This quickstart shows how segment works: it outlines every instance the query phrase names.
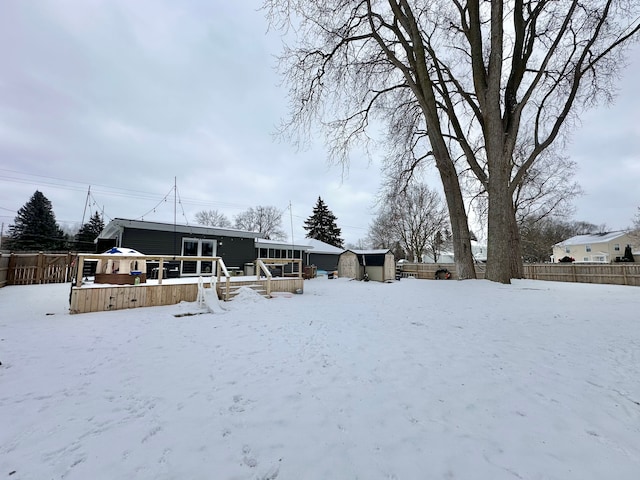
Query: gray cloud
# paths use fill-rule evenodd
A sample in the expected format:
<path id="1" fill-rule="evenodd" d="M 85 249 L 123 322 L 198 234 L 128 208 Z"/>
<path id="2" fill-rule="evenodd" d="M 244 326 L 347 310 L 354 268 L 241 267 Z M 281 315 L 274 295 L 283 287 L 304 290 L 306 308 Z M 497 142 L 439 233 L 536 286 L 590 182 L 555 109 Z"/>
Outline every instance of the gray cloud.
<path id="1" fill-rule="evenodd" d="M 274 69 L 281 38 L 268 32 L 259 1 L 227 2 L 175 2 L 111 0 L 44 0 L 37 2 L 5 0 L 0 9 L 0 220 L 8 224 L 37 188 L 51 200 L 59 222 L 80 222 L 89 185 L 93 186 L 92 209 L 103 209 L 109 217 L 137 218 L 150 211 L 146 219 L 173 221 L 172 198 L 153 209 L 176 181 L 182 199 L 178 221 L 192 220 L 196 211 L 215 207 L 231 217 L 250 206 L 273 205 L 286 211 L 291 201 L 296 239 L 303 236 L 302 224 L 320 194 L 337 216 L 345 238 L 352 242 L 365 236 L 379 182 L 379 158 L 368 159 L 363 152 L 354 152 L 348 176 L 342 179 L 340 166 L 328 166 L 321 137 L 306 152 L 274 139 L 272 133 L 287 110 L 285 94 Z M 569 152 L 580 164 L 578 179 L 588 193 L 578 204 L 579 219 L 616 226 L 627 224 L 640 200 L 634 190 L 638 180 L 638 101 L 631 87 L 640 71 L 634 60 L 623 82 L 616 106 L 589 113 L 575 133 Z"/>

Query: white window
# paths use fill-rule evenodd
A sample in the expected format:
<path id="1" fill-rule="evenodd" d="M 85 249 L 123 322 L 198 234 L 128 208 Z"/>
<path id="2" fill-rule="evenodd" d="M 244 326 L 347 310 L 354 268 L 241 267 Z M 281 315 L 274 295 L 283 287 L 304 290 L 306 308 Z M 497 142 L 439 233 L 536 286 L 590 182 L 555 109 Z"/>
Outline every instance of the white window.
<path id="1" fill-rule="evenodd" d="M 567 246 L 566 248 L 565 246 L 565 253 L 571 253 L 570 249 L 571 248 Z"/>
<path id="2" fill-rule="evenodd" d="M 591 252 L 591 245 L 586 245 L 586 252 Z"/>
<path id="3" fill-rule="evenodd" d="M 595 262 L 605 262 L 605 257 L 603 256 L 595 256 L 593 257 Z"/>
<path id="4" fill-rule="evenodd" d="M 182 256 L 198 256 L 200 257 L 215 256 L 216 248 L 216 244 L 215 240 L 187 238 L 183 238 L 182 243 Z M 210 261 L 185 261 L 181 262 L 181 275 L 192 275 L 209 274 L 213 273 L 213 263 Z"/>
<path id="5" fill-rule="evenodd" d="M 614 251 L 620 251 L 620 244 L 614 244 Z"/>
<path id="6" fill-rule="evenodd" d="M 589 257 L 583 257 L 583 261 L 585 262 L 589 262 Z"/>

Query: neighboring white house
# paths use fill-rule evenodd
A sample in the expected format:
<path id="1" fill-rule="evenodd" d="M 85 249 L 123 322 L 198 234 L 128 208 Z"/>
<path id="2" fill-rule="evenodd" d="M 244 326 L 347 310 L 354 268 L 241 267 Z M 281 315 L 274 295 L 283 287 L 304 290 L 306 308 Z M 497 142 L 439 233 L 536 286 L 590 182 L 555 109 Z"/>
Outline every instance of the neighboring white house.
<path id="1" fill-rule="evenodd" d="M 550 260 L 554 263 L 565 257 L 573 258 L 576 263 L 612 263 L 616 261 L 616 258 L 624 256 L 625 249 L 629 244 L 633 250 L 632 238 L 625 230 L 605 233 L 578 235 L 561 242 L 553 246 L 553 253 Z"/>
<path id="2" fill-rule="evenodd" d="M 485 245 L 471 239 L 471 248 L 474 261 L 478 263 L 486 263 L 487 259 L 487 249 Z M 432 255 L 422 254 L 422 262 L 431 264 L 435 263 L 440 264 L 455 263 L 454 255 L 452 251 L 441 251 L 437 262 L 434 262 Z"/>

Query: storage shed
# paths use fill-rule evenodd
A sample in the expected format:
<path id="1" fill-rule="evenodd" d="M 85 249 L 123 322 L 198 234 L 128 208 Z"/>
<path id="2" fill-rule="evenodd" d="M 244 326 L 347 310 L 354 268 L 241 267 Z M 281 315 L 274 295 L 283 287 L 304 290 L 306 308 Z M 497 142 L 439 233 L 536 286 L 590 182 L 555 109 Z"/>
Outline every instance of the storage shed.
<path id="1" fill-rule="evenodd" d="M 392 252 L 388 249 L 380 249 L 376 250 L 346 250 L 340 256 L 338 262 L 338 276 L 360 280 L 364 279 L 366 274 L 370 280 L 383 282 L 395 279 L 395 258 Z"/>

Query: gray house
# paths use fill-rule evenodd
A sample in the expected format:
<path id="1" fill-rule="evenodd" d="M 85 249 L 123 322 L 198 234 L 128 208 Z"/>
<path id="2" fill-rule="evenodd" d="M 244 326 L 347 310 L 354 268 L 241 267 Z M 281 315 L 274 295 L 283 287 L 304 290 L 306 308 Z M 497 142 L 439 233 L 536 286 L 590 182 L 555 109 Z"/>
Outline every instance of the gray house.
<path id="1" fill-rule="evenodd" d="M 246 263 L 254 262 L 256 255 L 255 239 L 259 237 L 259 233 L 232 229 L 194 225 L 183 225 L 116 218 L 108 223 L 97 239 L 97 252 L 103 252 L 113 247 L 124 247 L 133 249 L 148 255 L 214 256 L 221 257 L 227 267 L 233 270 L 242 271 Z M 176 262 L 170 270 L 179 269 L 179 275 L 199 275 L 211 272 L 211 262 Z"/>
<path id="2" fill-rule="evenodd" d="M 344 252 L 343 248 L 333 246 L 319 240 L 306 238 L 304 242 L 308 244 L 308 248 L 305 255 L 305 265 L 315 265 L 318 269 L 328 271 L 334 271 L 338 269 L 338 263 L 340 255 Z"/>

